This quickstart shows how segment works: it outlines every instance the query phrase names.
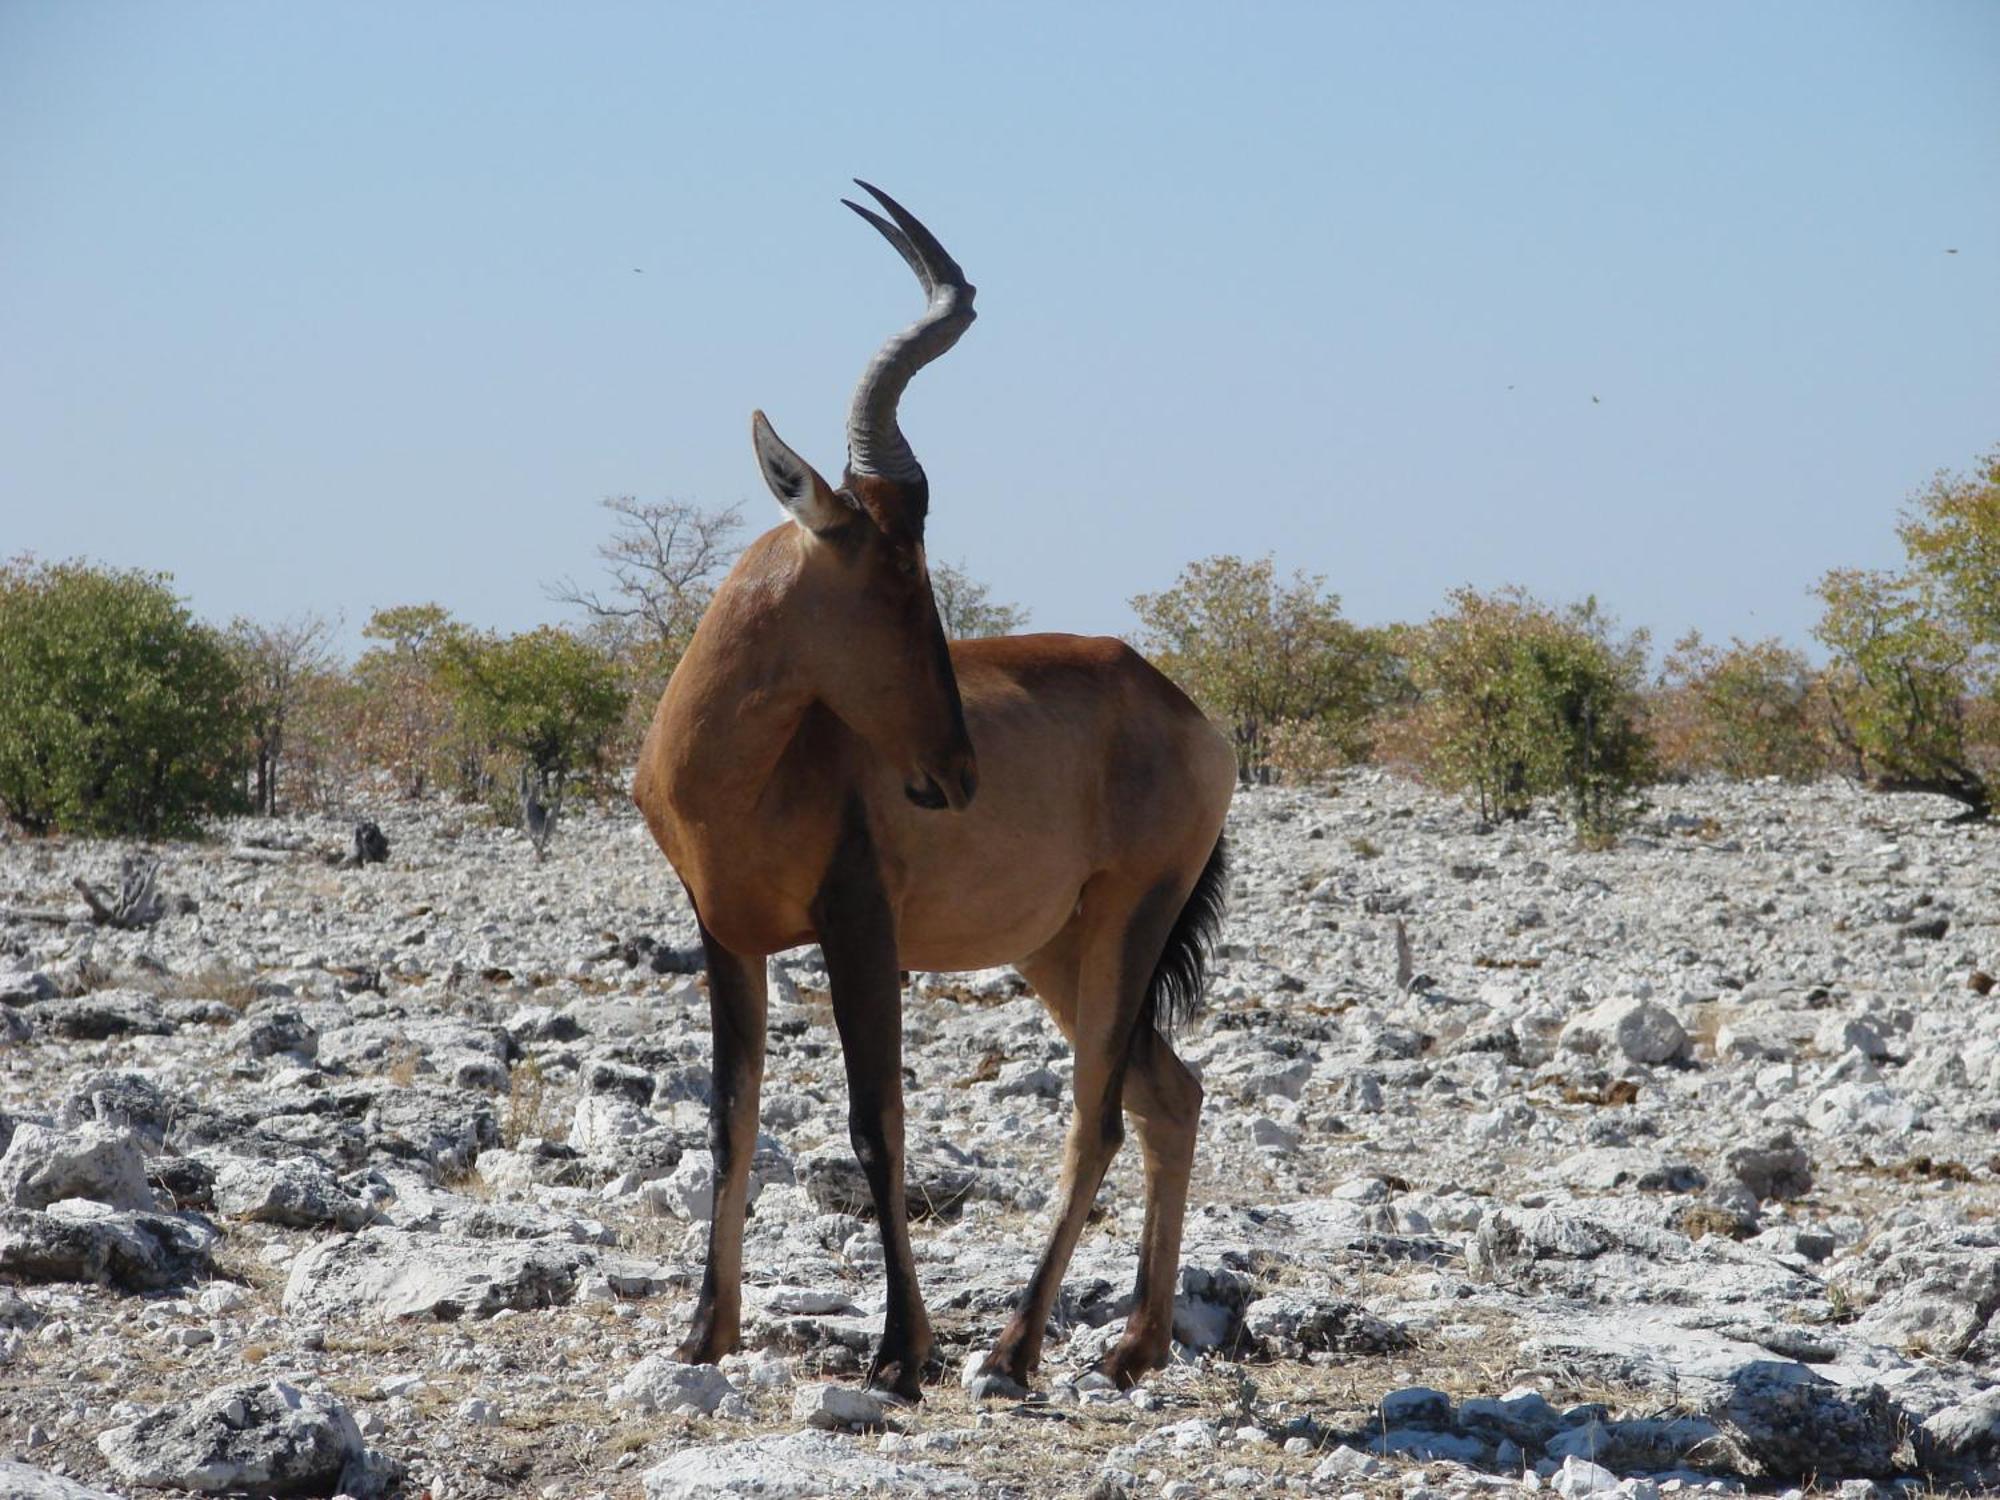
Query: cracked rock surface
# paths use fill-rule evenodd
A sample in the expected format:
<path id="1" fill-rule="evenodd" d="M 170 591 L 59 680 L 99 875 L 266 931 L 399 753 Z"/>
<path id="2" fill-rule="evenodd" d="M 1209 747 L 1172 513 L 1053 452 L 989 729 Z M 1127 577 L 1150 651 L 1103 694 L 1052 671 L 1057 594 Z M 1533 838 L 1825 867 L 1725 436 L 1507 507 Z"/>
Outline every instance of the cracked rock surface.
<path id="1" fill-rule="evenodd" d="M 1039 1254 L 1067 1122 L 1070 1053 L 1012 971 L 910 976 L 904 1017 L 913 1238 L 940 1361 L 922 1404 L 905 1408 L 858 1389 L 882 1321 L 881 1251 L 847 1138 L 844 1074 L 815 949 L 773 960 L 769 1047 L 745 1254 L 744 1349 L 715 1369 L 678 1366 L 715 1186 L 707 1153 L 708 1025 L 691 913 L 635 815 L 610 807 L 570 818 L 545 864 L 469 808 L 370 808 L 394 848 L 389 864 L 338 869 L 346 822 L 230 823 L 211 842 L 159 848 L 172 915 L 139 933 L 0 916 L 0 1495 L 709 1496 L 924 1492 L 967 1495 L 1476 1494 L 1527 1487 L 1567 1495 L 2000 1487 L 2000 999 L 1977 981 L 2000 970 L 2000 832 L 1945 825 L 1936 803 L 1771 784 L 1668 787 L 1612 849 L 1583 851 L 1553 818 L 1485 829 L 1464 808 L 1390 775 L 1364 770 L 1317 789 L 1244 788 L 1233 811 L 1234 891 L 1207 1012 L 1176 1044 L 1206 1086 L 1169 1368 L 1122 1392 L 1093 1371 L 1127 1312 L 1144 1201 L 1136 1149 L 1122 1153 L 1064 1282 L 1035 1390 L 1003 1393 L 977 1370 Z M 71 875 L 113 879 L 120 844 L 0 841 L 0 908 L 62 908 Z"/>

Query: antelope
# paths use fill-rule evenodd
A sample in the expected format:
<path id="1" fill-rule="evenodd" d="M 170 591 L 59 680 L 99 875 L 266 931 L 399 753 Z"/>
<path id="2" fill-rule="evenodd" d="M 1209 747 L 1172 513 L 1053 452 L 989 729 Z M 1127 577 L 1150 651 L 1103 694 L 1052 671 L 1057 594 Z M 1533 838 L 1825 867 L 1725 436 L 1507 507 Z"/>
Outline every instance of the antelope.
<path id="1" fill-rule="evenodd" d="M 897 423 L 898 401 L 912 376 L 952 347 L 972 322 L 975 289 L 931 232 L 890 196 L 859 182 L 883 212 L 843 199 L 902 255 L 926 293 L 924 316 L 886 342 L 865 370 L 848 408 L 846 470 L 837 489 L 779 438 L 760 410 L 751 418 L 755 459 L 789 520 L 751 542 L 715 594 L 665 690 L 641 752 L 632 795 L 695 909 L 707 965 L 715 1080 L 710 1130 L 716 1185 L 704 1276 L 680 1360 L 711 1363 L 739 1346 L 743 1232 L 765 1054 L 767 957 L 817 941 L 823 954 L 848 1085 L 850 1141 L 873 1197 L 885 1257 L 886 1313 L 868 1384 L 915 1401 L 933 1342 L 912 1259 L 905 1198 L 901 1036 L 902 973 L 1015 966 L 1075 1049 L 1073 1104 L 1056 1219 L 1044 1254 L 984 1367 L 1002 1389 L 1025 1386 L 1037 1368 L 1051 1306 L 1129 1114 L 1143 1144 L 1146 1206 L 1131 1316 L 1101 1367 L 1122 1385 L 1165 1363 L 1202 1088 L 1170 1046 L 1171 1028 L 1197 1001 L 1227 892 L 1223 821 L 1237 777 L 1232 747 L 1175 685 L 1120 640 L 1052 634 L 946 642 L 923 552 L 929 481 Z"/>

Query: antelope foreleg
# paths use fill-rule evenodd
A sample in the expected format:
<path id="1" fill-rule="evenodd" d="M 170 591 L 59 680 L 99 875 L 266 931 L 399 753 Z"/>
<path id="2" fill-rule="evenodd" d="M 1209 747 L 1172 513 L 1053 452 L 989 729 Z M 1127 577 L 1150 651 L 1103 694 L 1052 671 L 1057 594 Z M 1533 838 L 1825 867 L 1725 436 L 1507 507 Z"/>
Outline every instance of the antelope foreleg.
<path id="1" fill-rule="evenodd" d="M 764 960 L 739 956 L 721 947 L 705 927 L 700 931 L 706 956 L 712 1031 L 714 1088 L 710 1118 L 710 1144 L 714 1162 L 715 1194 L 704 1276 L 688 1338 L 676 1349 L 676 1358 L 688 1363 L 712 1363 L 736 1349 L 740 1338 L 742 1250 L 750 1168 L 754 1154 L 765 1049 L 767 987 Z"/>
<path id="2" fill-rule="evenodd" d="M 907 1221 L 901 1051 L 901 996 L 893 917 L 884 898 L 865 833 L 851 827 L 815 906 L 848 1082 L 850 1138 L 876 1208 L 884 1251 L 887 1298 L 883 1336 L 870 1370 L 869 1383 L 916 1401 L 933 1340 L 915 1272 Z"/>

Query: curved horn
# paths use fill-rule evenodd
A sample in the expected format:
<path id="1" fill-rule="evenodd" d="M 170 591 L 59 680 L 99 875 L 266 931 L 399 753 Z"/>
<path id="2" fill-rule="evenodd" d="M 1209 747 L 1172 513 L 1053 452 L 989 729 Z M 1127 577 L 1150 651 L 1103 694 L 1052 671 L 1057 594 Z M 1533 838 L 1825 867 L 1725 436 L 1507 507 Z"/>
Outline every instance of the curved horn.
<path id="1" fill-rule="evenodd" d="M 974 319 L 974 290 L 961 269 L 926 227 L 892 198 L 863 180 L 855 183 L 873 197 L 887 213 L 887 219 L 848 199 L 841 201 L 876 228 L 912 268 L 929 299 L 925 314 L 916 323 L 889 338 L 865 371 L 851 402 L 848 420 L 849 473 L 856 475 L 875 475 L 912 484 L 922 484 L 925 476 L 896 421 L 900 396 L 916 372 L 951 348 Z"/>

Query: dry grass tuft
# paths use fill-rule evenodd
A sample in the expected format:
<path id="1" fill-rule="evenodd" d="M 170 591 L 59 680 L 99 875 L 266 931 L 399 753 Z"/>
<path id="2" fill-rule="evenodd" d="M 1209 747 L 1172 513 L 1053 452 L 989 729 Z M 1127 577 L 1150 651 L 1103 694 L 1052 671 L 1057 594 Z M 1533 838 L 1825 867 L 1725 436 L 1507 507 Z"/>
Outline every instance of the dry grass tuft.
<path id="1" fill-rule="evenodd" d="M 509 1077 L 508 1105 L 502 1125 L 502 1143 L 512 1150 L 523 1140 L 552 1135 L 547 1118 L 552 1104 L 551 1089 L 539 1064 L 532 1057 L 525 1057 L 512 1068 Z"/>

